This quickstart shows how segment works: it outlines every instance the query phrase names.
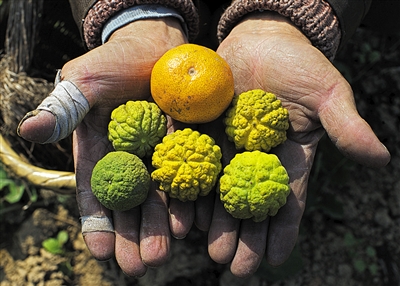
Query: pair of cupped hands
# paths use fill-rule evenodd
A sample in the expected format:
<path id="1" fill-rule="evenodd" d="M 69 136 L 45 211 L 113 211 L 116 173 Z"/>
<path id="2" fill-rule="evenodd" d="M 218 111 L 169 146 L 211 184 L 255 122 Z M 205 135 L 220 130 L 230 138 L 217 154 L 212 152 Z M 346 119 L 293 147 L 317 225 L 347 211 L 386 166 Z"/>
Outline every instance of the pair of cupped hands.
<path id="1" fill-rule="evenodd" d="M 272 13 L 262 13 L 250 15 L 238 24 L 216 50 L 230 65 L 235 79 L 235 94 L 258 88 L 275 93 L 289 111 L 290 123 L 286 142 L 273 150 L 287 170 L 290 177 L 291 192 L 285 205 L 280 209 L 277 215 L 262 222 L 235 219 L 225 211 L 215 192 L 194 202 L 182 202 L 170 198 L 153 183 L 147 199 L 142 205 L 125 212 L 111 211 L 102 206 L 92 194 L 90 180 L 93 167 L 112 147 L 107 138 L 107 129 L 112 109 L 129 100 L 151 100 L 149 85 L 151 70 L 156 61 L 168 50 L 187 41 L 179 22 L 173 18 L 140 20 L 132 23 L 114 32 L 108 42 L 65 64 L 62 70 L 62 80 L 70 80 L 80 89 L 89 102 L 90 110 L 73 132 L 73 151 L 77 188 L 77 201 L 81 216 L 111 216 L 115 232 L 96 231 L 83 233 L 84 239 L 92 255 L 99 260 L 105 260 L 115 257 L 122 270 L 129 276 L 143 276 L 148 267 L 157 267 L 167 262 L 171 245 L 171 238 L 184 238 L 193 225 L 204 231 L 208 231 L 208 253 L 216 263 L 229 264 L 233 275 L 244 277 L 255 272 L 264 256 L 271 265 L 280 265 L 288 258 L 296 242 L 300 223 L 305 207 L 307 184 L 318 142 L 325 131 L 336 146 L 343 154 L 361 164 L 377 167 L 387 165 L 391 155 L 374 134 L 370 127 L 357 113 L 351 87 L 325 56 L 311 44 L 301 31 L 284 18 Z M 36 142 L 45 142 L 52 134 L 55 122 L 54 117 L 50 112 L 41 111 L 36 116 L 28 118 L 21 124 L 19 132 L 23 138 Z M 224 135 L 222 122 L 218 121 L 211 124 L 204 124 L 194 127 L 212 136 L 223 151 L 223 165 L 227 164 L 237 151 Z M 169 120 L 169 132 L 184 127 L 182 123 Z M 150 158 L 147 164 L 151 169 Z"/>

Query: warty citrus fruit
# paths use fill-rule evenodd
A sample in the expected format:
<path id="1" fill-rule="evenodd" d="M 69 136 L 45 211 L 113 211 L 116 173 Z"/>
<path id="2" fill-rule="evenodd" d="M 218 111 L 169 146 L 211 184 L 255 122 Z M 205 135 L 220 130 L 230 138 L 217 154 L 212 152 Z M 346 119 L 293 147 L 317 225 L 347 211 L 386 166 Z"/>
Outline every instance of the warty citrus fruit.
<path id="1" fill-rule="evenodd" d="M 176 120 L 187 123 L 204 123 L 212 121 L 219 117 L 227 108 L 233 99 L 234 91 L 234 82 L 232 72 L 227 62 L 213 50 L 196 44 L 183 44 L 168 51 L 158 60 L 153 68 L 151 76 L 151 93 L 154 100 L 161 110 Z"/>
<path id="2" fill-rule="evenodd" d="M 150 174 L 142 160 L 136 155 L 123 151 L 114 151 L 107 154 L 97 162 L 93 170 L 91 178 L 91 183 L 92 191 L 100 203 L 110 210 L 125 211 L 137 206 L 146 200 L 150 186 L 151 180 Z"/>

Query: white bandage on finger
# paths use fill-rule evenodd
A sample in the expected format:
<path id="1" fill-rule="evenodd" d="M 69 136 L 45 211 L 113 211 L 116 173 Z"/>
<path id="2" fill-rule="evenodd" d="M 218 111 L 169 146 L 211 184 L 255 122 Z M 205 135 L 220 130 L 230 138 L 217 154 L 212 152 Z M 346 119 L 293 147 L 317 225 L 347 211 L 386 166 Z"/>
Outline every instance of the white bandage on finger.
<path id="1" fill-rule="evenodd" d="M 71 82 L 65 80 L 61 81 L 59 79 L 59 72 L 56 78 L 56 84 L 55 88 L 48 97 L 43 100 L 41 104 L 36 108 L 39 110 L 45 110 L 50 112 L 56 117 L 56 124 L 54 128 L 53 133 L 49 139 L 45 143 L 53 143 L 65 138 L 70 135 L 88 112 L 90 108 L 88 101 L 78 88 Z"/>
<path id="2" fill-rule="evenodd" d="M 83 216 L 79 219 L 81 219 L 82 229 L 82 233 L 99 232 L 114 232 L 113 224 L 111 218 L 110 218 L 106 216 L 99 216 L 89 215 L 87 216 Z"/>

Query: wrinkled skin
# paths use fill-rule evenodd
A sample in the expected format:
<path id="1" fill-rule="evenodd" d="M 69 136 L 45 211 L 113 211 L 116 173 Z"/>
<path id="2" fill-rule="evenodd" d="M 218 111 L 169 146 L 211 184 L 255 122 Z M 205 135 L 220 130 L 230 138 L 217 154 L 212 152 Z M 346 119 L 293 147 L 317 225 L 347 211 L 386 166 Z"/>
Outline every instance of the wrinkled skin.
<path id="1" fill-rule="evenodd" d="M 326 130 L 331 139 L 343 153 L 360 163 L 376 166 L 384 166 L 391 158 L 386 149 L 378 140 L 368 125 L 357 114 L 350 86 L 323 55 L 310 44 L 306 37 L 284 19 L 267 12 L 262 16 L 254 14 L 235 28 L 217 50 L 228 61 L 234 74 L 236 93 L 255 88 L 262 88 L 278 95 L 285 107 L 289 108 L 291 125 L 286 143 L 274 150 L 290 174 L 292 192 L 288 198 L 288 202 L 275 217 L 257 224 L 250 220 L 240 221 L 232 218 L 213 195 L 199 198 L 195 203 L 169 199 L 154 186 L 144 204 L 127 212 L 111 212 L 100 205 L 90 190 L 90 175 L 94 165 L 112 147 L 107 139 L 107 125 L 111 110 L 129 99 L 150 99 L 149 86 L 150 71 L 156 60 L 167 50 L 186 41 L 178 22 L 172 19 L 136 21 L 115 32 L 108 43 L 66 64 L 62 70 L 63 78 L 74 82 L 88 99 L 91 109 L 74 133 L 73 145 L 77 184 L 77 199 L 81 215 L 105 215 L 113 217 L 115 233 L 97 232 L 83 234 L 85 241 L 92 254 L 99 260 L 106 260 L 115 255 L 122 270 L 129 275 L 142 276 L 148 267 L 160 266 L 167 261 L 171 237 L 184 238 L 194 222 L 201 230 L 209 230 L 209 255 L 218 263 L 231 263 L 231 271 L 238 276 L 248 276 L 256 270 L 264 254 L 272 265 L 279 265 L 287 259 L 297 239 L 299 225 L 305 205 L 307 182 L 318 141 Z M 20 136 L 32 141 L 43 142 L 51 135 L 55 121 L 50 113 L 42 112 L 35 117 L 31 117 L 21 125 Z M 231 143 L 226 140 L 221 122 L 201 126 L 201 131 L 206 131 L 221 145 L 225 165 L 236 151 Z M 177 128 L 183 128 L 176 122 L 169 121 L 170 132 Z"/>
<path id="2" fill-rule="evenodd" d="M 159 20 L 145 20 L 134 22 L 115 32 L 107 43 L 67 63 L 62 69 L 62 79 L 69 80 L 77 86 L 89 101 L 91 110 L 73 133 L 73 148 L 77 188 L 77 201 L 81 215 L 105 215 L 113 218 L 115 233 L 105 232 L 95 232 L 83 234 L 85 241 L 93 256 L 99 260 L 107 260 L 115 256 L 122 270 L 127 274 L 133 276 L 143 276 L 149 266 L 154 267 L 162 265 L 168 258 L 170 243 L 168 204 L 174 206 L 173 200 L 169 203 L 165 194 L 157 190 L 154 184 L 145 203 L 127 212 L 112 212 L 101 205 L 91 192 L 90 183 L 91 172 L 96 162 L 113 148 L 107 137 L 107 128 L 112 109 L 129 100 L 144 99 L 151 99 L 149 85 L 151 70 L 157 60 L 168 50 L 176 46 L 187 42 L 180 24 L 177 20 L 170 18 Z M 42 143 L 51 135 L 55 121 L 50 113 L 43 111 L 38 115 L 27 120 L 20 126 L 20 135 L 29 140 Z M 169 122 L 169 133 L 177 126 Z M 173 235 L 186 236 L 178 230 Z M 193 220 L 193 215 L 186 218 Z"/>
<path id="3" fill-rule="evenodd" d="M 264 252 L 269 263 L 273 265 L 280 265 L 288 258 L 296 242 L 301 218 L 305 207 L 307 184 L 318 142 L 325 130 L 332 141 L 343 154 L 361 164 L 377 167 L 386 165 L 390 159 L 390 155 L 374 134 L 370 127 L 357 113 L 351 88 L 347 82 L 322 53 L 313 47 L 305 36 L 285 19 L 273 13 L 253 14 L 234 28 L 218 49 L 218 53 L 228 61 L 234 74 L 236 94 L 252 89 L 260 88 L 277 95 L 284 107 L 288 108 L 290 124 L 287 141 L 274 150 L 288 171 L 292 191 L 285 206 L 281 208 L 276 216 L 259 223 L 248 220 L 240 222 L 224 214 L 221 203 L 216 200 L 213 219 L 209 233 L 209 254 L 217 262 L 224 263 L 232 260 L 231 271 L 238 276 L 247 276 L 257 269 Z M 228 159 L 227 148 L 222 147 Z"/>

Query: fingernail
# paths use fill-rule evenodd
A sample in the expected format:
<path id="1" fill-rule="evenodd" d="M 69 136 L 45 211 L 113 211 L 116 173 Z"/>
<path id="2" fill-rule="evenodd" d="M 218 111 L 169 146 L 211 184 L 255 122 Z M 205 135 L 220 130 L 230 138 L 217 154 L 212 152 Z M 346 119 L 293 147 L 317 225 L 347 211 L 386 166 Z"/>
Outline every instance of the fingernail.
<path id="1" fill-rule="evenodd" d="M 92 232 L 88 233 L 83 233 L 83 237 L 86 245 L 90 252 L 95 258 L 96 260 L 101 261 L 106 261 L 112 258 L 114 255 L 115 236 L 114 233 L 108 232 Z"/>
<path id="2" fill-rule="evenodd" d="M 47 111 L 34 110 L 27 113 L 22 119 L 19 124 L 17 128 L 17 134 L 26 140 L 37 143 L 43 143 L 47 141 L 51 136 L 53 132 L 55 127 L 56 121 L 53 114 Z"/>
<path id="3" fill-rule="evenodd" d="M 381 143 L 384 151 L 383 153 L 382 166 L 386 166 L 391 160 L 391 154 L 389 150 L 387 148 L 383 143 Z"/>
<path id="4" fill-rule="evenodd" d="M 20 137 L 21 136 L 20 133 L 20 128 L 23 122 L 29 118 L 36 116 L 40 111 L 41 110 L 35 110 L 28 112 L 21 120 L 17 128 L 17 133 Z"/>
<path id="5" fill-rule="evenodd" d="M 18 125 L 17 130 L 17 135 L 23 138 L 25 137 L 21 135 L 21 125 L 28 119 L 37 115 L 38 113 L 39 115 L 40 110 L 35 110 L 31 111 L 26 114 L 25 115 L 21 120 Z M 23 131 L 22 133 L 24 133 Z"/>

